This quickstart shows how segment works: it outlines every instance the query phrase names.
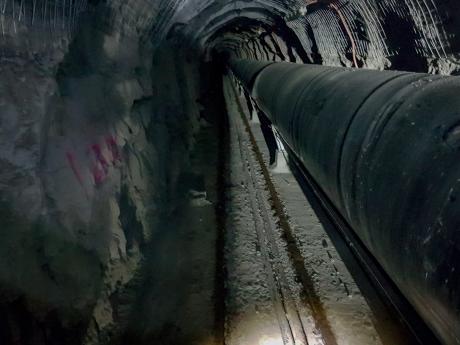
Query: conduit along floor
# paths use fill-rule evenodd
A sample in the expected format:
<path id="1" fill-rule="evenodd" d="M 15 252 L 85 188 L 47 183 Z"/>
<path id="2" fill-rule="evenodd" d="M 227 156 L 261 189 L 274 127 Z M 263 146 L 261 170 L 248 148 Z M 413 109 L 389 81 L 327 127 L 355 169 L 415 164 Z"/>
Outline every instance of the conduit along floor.
<path id="1" fill-rule="evenodd" d="M 230 147 L 227 190 L 227 218 L 225 230 L 225 267 L 226 271 L 225 308 L 225 345 L 278 345 L 293 344 L 328 345 L 411 344 L 416 342 L 406 329 L 397 321 L 366 279 L 359 279 L 359 285 L 354 279 L 361 274 L 350 254 L 347 259 L 347 267 L 332 242 L 325 228 L 329 225 L 320 221 L 301 187 L 288 167 L 283 151 L 278 152 L 277 164 L 269 167 L 269 155 L 256 112 L 250 114 L 246 100 L 227 77 L 223 82 L 229 120 L 229 137 Z"/>
<path id="2" fill-rule="evenodd" d="M 202 106 L 200 126 L 195 137 L 187 172 L 178 177 L 181 198 L 173 202 L 178 206 L 171 212 L 165 213 L 158 223 L 158 231 L 151 242 L 134 283 L 117 298 L 117 326 L 112 334 L 104 335 L 108 344 L 216 345 L 402 345 L 415 344 L 379 301 L 371 287 L 356 280 L 356 272 L 350 273 L 349 259 L 337 251 L 327 231 L 327 221 L 320 218 L 284 159 L 285 152 L 279 152 L 276 166 L 269 166 L 269 155 L 257 115 L 249 113 L 245 99 L 226 76 L 222 81 L 220 73 L 209 74 L 209 81 L 203 81 L 202 95 L 197 101 Z"/>

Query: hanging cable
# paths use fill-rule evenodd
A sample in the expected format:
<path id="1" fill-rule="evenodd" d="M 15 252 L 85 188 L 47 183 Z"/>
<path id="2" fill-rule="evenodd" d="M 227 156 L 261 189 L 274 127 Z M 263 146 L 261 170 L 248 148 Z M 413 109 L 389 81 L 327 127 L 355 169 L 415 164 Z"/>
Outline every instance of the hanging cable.
<path id="1" fill-rule="evenodd" d="M 335 3 L 331 3 L 330 5 L 329 3 L 329 7 L 335 11 L 340 19 L 345 30 L 349 38 L 351 44 L 353 61 L 355 68 L 359 68 L 358 64 L 357 55 L 357 46 L 350 28 L 345 18 L 345 17 L 340 9 Z"/>

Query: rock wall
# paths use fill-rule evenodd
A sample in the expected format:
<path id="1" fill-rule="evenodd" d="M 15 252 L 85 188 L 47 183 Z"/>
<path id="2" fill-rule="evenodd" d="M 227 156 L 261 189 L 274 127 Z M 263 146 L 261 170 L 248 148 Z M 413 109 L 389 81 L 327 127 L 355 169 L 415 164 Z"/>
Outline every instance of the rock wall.
<path id="1" fill-rule="evenodd" d="M 0 264 L 0 336 L 8 343 L 61 344 L 97 343 L 110 336 L 116 323 L 128 312 L 130 301 L 120 301 L 129 284 L 134 284 L 148 244 L 157 230 L 156 223 L 161 215 L 169 212 L 177 206 L 179 190 L 177 178 L 187 166 L 189 152 L 193 146 L 193 135 L 198 126 L 199 109 L 195 101 L 199 96 L 198 62 L 177 47 L 173 41 L 166 41 L 155 56 L 148 39 L 121 24 L 123 11 L 115 14 L 113 8 L 98 4 L 81 18 L 77 29 L 71 34 L 41 34 L 25 27 L 2 41 L 0 93 L 0 200 L 1 204 L 0 231 L 0 254 L 3 259 Z M 100 21 L 102 15 L 120 20 Z"/>

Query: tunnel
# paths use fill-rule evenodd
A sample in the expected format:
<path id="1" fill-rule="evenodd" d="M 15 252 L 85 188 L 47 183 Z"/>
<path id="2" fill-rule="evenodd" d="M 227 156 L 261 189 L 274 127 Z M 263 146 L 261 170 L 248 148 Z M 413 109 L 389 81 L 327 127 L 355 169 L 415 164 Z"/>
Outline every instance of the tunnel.
<path id="1" fill-rule="evenodd" d="M 0 0 L 0 345 L 460 345 L 460 99 L 460 5 L 457 0 Z"/>

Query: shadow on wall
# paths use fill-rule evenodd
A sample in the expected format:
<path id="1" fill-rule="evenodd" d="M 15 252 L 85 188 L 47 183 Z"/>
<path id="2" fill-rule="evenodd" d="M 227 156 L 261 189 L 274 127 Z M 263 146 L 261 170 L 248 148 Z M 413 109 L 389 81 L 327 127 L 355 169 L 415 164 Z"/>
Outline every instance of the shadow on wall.
<path id="1" fill-rule="evenodd" d="M 418 54 L 416 48 L 416 41 L 421 38 L 414 32 L 414 24 L 411 18 L 403 18 L 394 12 L 390 12 L 383 20 L 383 28 L 386 35 L 388 46 L 393 55 L 388 57 L 391 62 L 391 69 L 396 70 L 416 72 L 428 72 L 428 64 L 426 58 Z"/>
<path id="2" fill-rule="evenodd" d="M 94 253 L 64 238 L 61 229 L 51 229 L 50 225 L 40 220 L 32 224 L 3 202 L 0 206 L 0 218 L 2 222 L 0 229 L 0 251 L 2 258 L 0 262 L 0 285 L 2 289 L 0 296 L 0 337 L 3 344 L 45 344 L 49 345 L 80 344 L 102 283 L 102 267 L 99 257 Z"/>

